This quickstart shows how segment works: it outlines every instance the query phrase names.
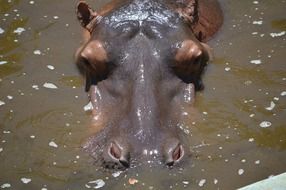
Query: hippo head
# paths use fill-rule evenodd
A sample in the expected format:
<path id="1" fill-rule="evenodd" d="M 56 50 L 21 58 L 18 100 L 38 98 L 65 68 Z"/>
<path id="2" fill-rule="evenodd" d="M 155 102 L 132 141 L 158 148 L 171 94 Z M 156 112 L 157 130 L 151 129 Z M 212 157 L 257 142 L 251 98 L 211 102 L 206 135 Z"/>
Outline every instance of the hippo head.
<path id="1" fill-rule="evenodd" d="M 209 47 L 198 40 L 199 36 L 194 33 L 192 25 L 196 23 L 197 13 L 196 1 L 179 1 L 175 5 L 166 0 L 123 0 L 113 2 L 107 5 L 104 10 L 98 13 L 94 11 L 84 2 L 80 1 L 77 6 L 77 15 L 85 31 L 85 40 L 83 46 L 76 53 L 78 67 L 86 79 L 86 89 L 89 93 L 93 107 L 93 114 L 95 123 L 99 120 L 104 120 L 102 130 L 88 140 L 84 147 L 97 160 L 102 160 L 105 167 L 112 167 L 126 168 L 136 161 L 155 161 L 171 166 L 179 164 L 190 152 L 180 128 L 178 127 L 182 113 L 181 108 L 186 105 L 192 106 L 195 89 L 199 90 L 203 87 L 201 80 L 201 75 L 209 58 Z"/>

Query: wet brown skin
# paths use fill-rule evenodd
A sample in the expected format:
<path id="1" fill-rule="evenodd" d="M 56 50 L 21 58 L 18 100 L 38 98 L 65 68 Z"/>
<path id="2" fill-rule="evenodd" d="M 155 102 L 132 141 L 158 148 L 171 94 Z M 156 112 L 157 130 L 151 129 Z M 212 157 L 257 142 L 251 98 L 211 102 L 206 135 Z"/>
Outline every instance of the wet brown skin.
<path id="1" fill-rule="evenodd" d="M 86 88 L 89 92 L 94 109 L 93 114 L 95 123 L 104 120 L 101 124 L 102 130 L 90 138 L 84 147 L 97 161 L 101 160 L 106 168 L 126 168 L 136 162 L 152 161 L 170 166 L 179 164 L 189 157 L 188 144 L 178 126 L 181 116 L 181 107 L 185 105 L 192 106 L 194 99 L 195 89 L 199 90 L 203 88 L 201 76 L 207 63 L 212 56 L 210 48 L 205 42 L 212 37 L 222 24 L 222 14 L 218 3 L 213 0 L 177 0 L 115 0 L 108 4 L 99 12 L 93 11 L 84 1 L 80 1 L 77 6 L 77 16 L 84 29 L 84 37 L 83 44 L 78 50 L 76 54 L 77 65 L 86 79 Z"/>

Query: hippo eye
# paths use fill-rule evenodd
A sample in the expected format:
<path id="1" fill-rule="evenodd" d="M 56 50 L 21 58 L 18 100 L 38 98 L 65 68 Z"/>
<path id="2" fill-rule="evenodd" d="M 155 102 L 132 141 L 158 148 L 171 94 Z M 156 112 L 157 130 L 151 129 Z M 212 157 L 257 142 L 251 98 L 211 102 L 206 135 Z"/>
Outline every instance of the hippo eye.
<path id="1" fill-rule="evenodd" d="M 201 50 L 198 52 L 197 52 L 196 56 L 195 54 L 193 60 L 193 64 L 197 65 L 201 63 L 203 58 L 203 55 L 201 54 L 203 54 Z"/>
<path id="2" fill-rule="evenodd" d="M 78 56 L 77 64 L 81 72 L 85 75 L 86 79 L 86 91 L 88 91 L 91 85 L 96 84 L 97 82 L 102 80 L 106 78 L 109 70 L 108 69 L 108 62 L 107 51 L 105 50 L 104 43 L 101 42 L 97 40 L 93 40 L 88 43 L 82 50 Z"/>

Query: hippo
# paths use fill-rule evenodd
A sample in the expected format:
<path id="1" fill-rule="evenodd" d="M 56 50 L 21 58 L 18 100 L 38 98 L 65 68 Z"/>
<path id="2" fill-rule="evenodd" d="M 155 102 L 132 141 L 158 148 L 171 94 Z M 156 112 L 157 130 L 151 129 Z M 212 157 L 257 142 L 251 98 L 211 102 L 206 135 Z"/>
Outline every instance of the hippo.
<path id="1" fill-rule="evenodd" d="M 216 34 L 223 22 L 223 15 L 219 3 L 215 0 L 112 0 L 99 11 L 95 11 L 84 1 L 78 1 L 76 8 L 77 17 L 83 29 L 83 43 L 76 53 L 76 64 L 86 80 L 85 89 L 88 93 L 93 107 L 92 116 L 93 127 L 99 127 L 96 133 L 89 138 L 83 147 L 91 156 L 105 168 L 120 168 L 125 169 L 141 162 L 150 161 L 171 167 L 188 161 L 191 155 L 190 147 L 182 130 L 178 127 L 182 113 L 182 106 L 193 106 L 195 92 L 204 88 L 201 78 L 206 66 L 212 55 L 211 48 L 205 43 Z M 95 124 L 99 122 L 101 126 Z"/>

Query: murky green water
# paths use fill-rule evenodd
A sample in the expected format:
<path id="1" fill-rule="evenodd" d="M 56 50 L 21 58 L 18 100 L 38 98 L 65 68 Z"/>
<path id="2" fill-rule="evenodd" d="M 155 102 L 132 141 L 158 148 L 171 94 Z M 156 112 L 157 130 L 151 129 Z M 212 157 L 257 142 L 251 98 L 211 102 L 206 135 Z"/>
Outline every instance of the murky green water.
<path id="1" fill-rule="evenodd" d="M 102 171 L 94 166 L 91 158 L 80 149 L 81 144 L 92 132 L 88 126 L 91 116 L 82 109 L 87 103 L 87 97 L 83 88 L 83 83 L 73 62 L 73 54 L 80 42 L 80 28 L 74 13 L 75 2 L 64 0 L 53 1 L 47 0 L 0 0 L 0 151 L 0 188 L 28 190 L 40 189 L 59 190 L 66 189 L 75 190 L 92 188 L 96 185 L 88 182 L 101 179 L 106 183 L 102 189 L 217 189 L 228 190 L 237 188 L 286 171 L 286 65 L 285 56 L 286 34 L 286 0 L 274 0 L 242 1 L 226 0 L 222 2 L 225 14 L 225 23 L 219 34 L 209 43 L 214 49 L 216 59 L 210 64 L 204 77 L 205 90 L 197 94 L 195 106 L 201 115 L 196 121 L 189 119 L 183 125 L 188 129 L 193 155 L 191 164 L 173 170 L 145 165 L 129 170 L 115 177 L 109 172 Z M 51 83 L 57 86 L 57 89 L 44 88 L 44 83 Z M 139 182 L 133 186 L 128 183 L 129 178 L 136 178 Z M 98 6 L 102 5 L 104 1 L 98 0 Z"/>

